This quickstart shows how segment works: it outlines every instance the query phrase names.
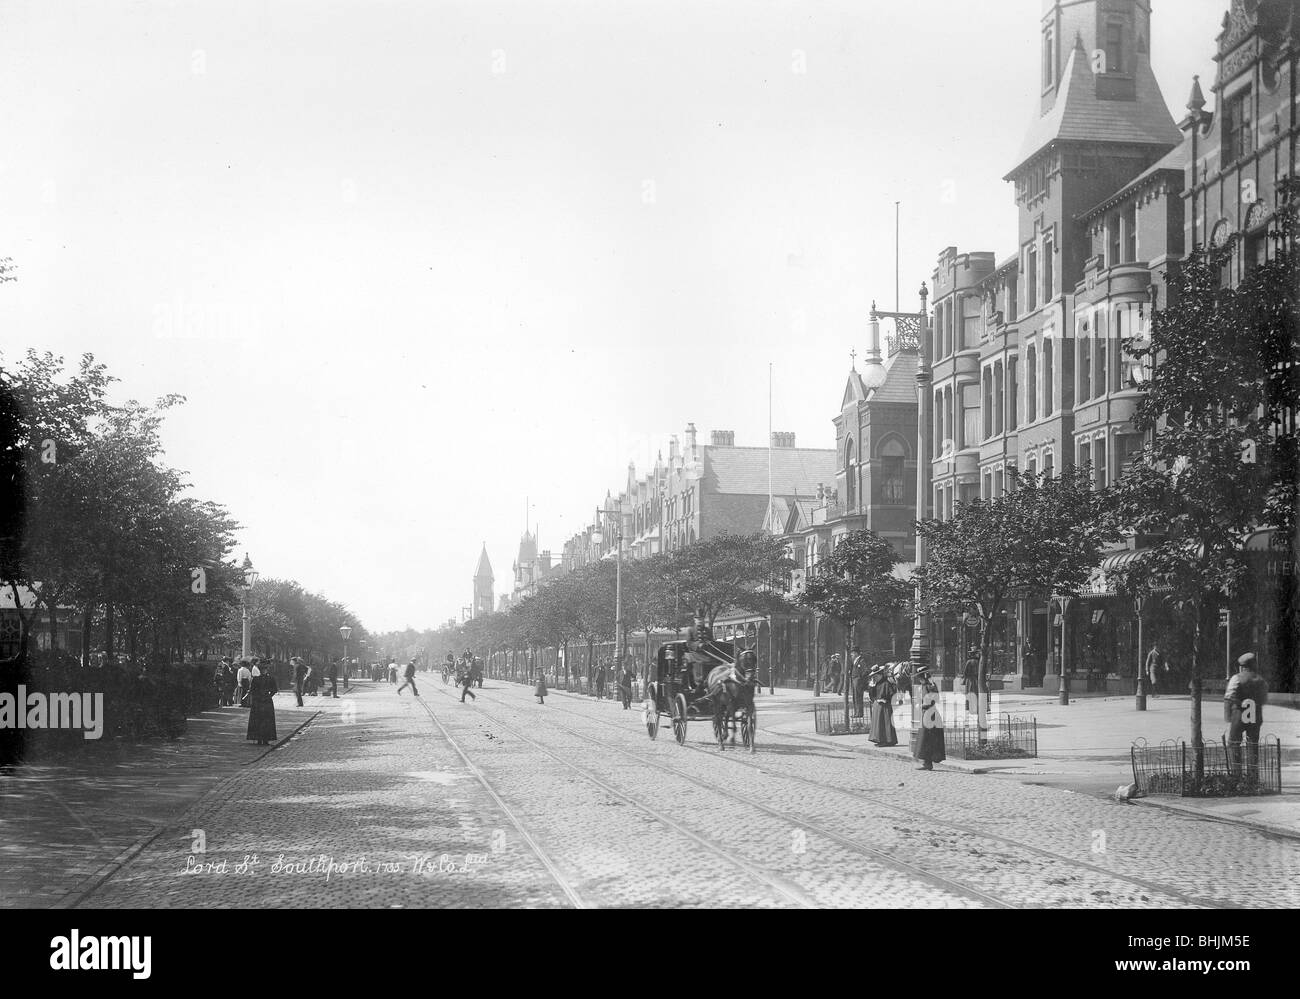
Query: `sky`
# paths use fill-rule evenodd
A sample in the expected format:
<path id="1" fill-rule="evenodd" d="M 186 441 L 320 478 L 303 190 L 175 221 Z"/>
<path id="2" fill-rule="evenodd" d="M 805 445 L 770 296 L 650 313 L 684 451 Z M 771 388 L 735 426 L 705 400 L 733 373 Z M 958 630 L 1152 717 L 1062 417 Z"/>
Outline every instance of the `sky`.
<path id="1" fill-rule="evenodd" d="M 118 377 L 117 399 L 186 395 L 164 427 L 168 463 L 187 472 L 195 495 L 225 504 L 242 526 L 238 544 L 264 575 L 291 579 L 350 606 L 371 631 L 435 626 L 462 613 L 483 543 L 503 593 L 526 520 L 555 553 L 625 481 L 629 461 L 644 471 L 686 425 L 735 431 L 737 445 L 766 445 L 770 364 L 773 430 L 795 432 L 799 447 L 830 447 L 851 350 L 865 352 L 870 304 L 893 310 L 897 265 L 902 309 L 912 311 L 943 247 L 1014 253 L 1017 215 L 1006 175 L 1037 107 L 1040 0 L 885 2 L 446 0 L 224 0 L 220 3 L 8 0 L 0 11 L 0 255 L 13 257 L 19 280 L 0 289 L 0 351 L 9 356 L 31 347 L 73 358 L 90 351 Z M 1212 82 L 1214 38 L 1229 0 L 1155 0 L 1151 57 L 1167 103 L 1179 119 L 1195 72 Z M 902 236 L 895 258 L 895 202 Z"/>

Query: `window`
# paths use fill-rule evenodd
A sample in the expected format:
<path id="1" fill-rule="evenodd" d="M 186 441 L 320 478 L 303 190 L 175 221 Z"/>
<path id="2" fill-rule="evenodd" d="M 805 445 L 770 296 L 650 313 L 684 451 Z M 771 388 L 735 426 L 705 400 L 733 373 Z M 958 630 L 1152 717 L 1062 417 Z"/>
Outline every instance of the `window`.
<path id="1" fill-rule="evenodd" d="M 1009 279 L 1007 287 L 1007 307 L 1006 322 L 1016 322 L 1018 314 L 1017 311 L 1018 306 L 1017 293 L 1017 282 L 1014 276 Z"/>
<path id="2" fill-rule="evenodd" d="M 1052 29 L 1048 28 L 1043 34 L 1042 57 L 1042 87 L 1044 91 L 1052 87 L 1055 82 L 1055 57 L 1054 34 Z"/>
<path id="3" fill-rule="evenodd" d="M 945 440 L 955 448 L 956 444 L 954 421 L 954 400 L 951 386 L 945 388 L 943 395 L 944 402 L 943 409 L 943 432 Z"/>
<path id="4" fill-rule="evenodd" d="M 999 362 L 994 367 L 994 398 L 993 402 L 994 434 L 1001 435 L 1004 431 L 1004 421 L 1005 399 L 1003 365 Z"/>
<path id="5" fill-rule="evenodd" d="M 1143 436 L 1138 434 L 1117 435 L 1115 442 L 1115 449 L 1117 476 L 1122 476 L 1141 454 L 1143 445 Z"/>
<path id="6" fill-rule="evenodd" d="M 983 374 L 983 430 L 981 439 L 986 440 L 993 436 L 993 378 L 991 368 L 985 367 Z"/>
<path id="7" fill-rule="evenodd" d="M 1043 400 L 1041 409 L 1044 417 L 1050 416 L 1054 409 L 1053 391 L 1054 375 L 1053 340 L 1045 339 L 1043 345 L 1043 371 L 1042 388 Z"/>
<path id="8" fill-rule="evenodd" d="M 1007 412 L 1008 428 L 1014 431 L 1019 425 L 1019 400 L 1017 378 L 1017 358 L 1013 357 L 1008 359 L 1007 374 L 1008 404 Z"/>
<path id="9" fill-rule="evenodd" d="M 1120 229 L 1119 215 L 1112 215 L 1107 218 L 1106 227 L 1108 243 L 1105 263 L 1106 267 L 1113 267 L 1121 263 L 1121 249 L 1122 243 Z"/>
<path id="10" fill-rule="evenodd" d="M 944 404 L 942 391 L 936 391 L 935 395 L 933 424 L 934 434 L 934 448 L 933 457 L 937 458 L 943 452 L 944 424 L 943 414 Z"/>
<path id="11" fill-rule="evenodd" d="M 963 431 L 962 444 L 964 448 L 979 442 L 982 438 L 980 427 L 980 385 L 973 383 L 968 383 L 962 386 L 963 400 Z"/>
<path id="12" fill-rule="evenodd" d="M 1081 403 L 1091 398 L 1092 370 L 1092 342 L 1088 323 L 1085 319 L 1078 329 L 1076 339 L 1078 359 L 1077 358 L 1079 392 L 1078 399 Z"/>
<path id="13" fill-rule="evenodd" d="M 991 471 L 985 471 L 983 478 L 984 483 L 983 490 L 983 498 L 986 500 L 993 500 L 993 477 Z"/>
<path id="14" fill-rule="evenodd" d="M 1031 312 L 1037 308 L 1038 280 L 1038 254 L 1036 248 L 1030 246 L 1026 258 L 1026 271 L 1028 279 L 1026 304 L 1027 311 Z"/>
<path id="15" fill-rule="evenodd" d="M 1094 485 L 1098 490 L 1105 489 L 1108 484 L 1108 473 L 1106 443 L 1105 437 L 1099 437 L 1092 443 L 1092 460 L 1094 480 Z"/>
<path id="16" fill-rule="evenodd" d="M 890 439 L 883 444 L 880 450 L 882 477 L 882 502 L 886 504 L 900 505 L 905 503 L 905 487 L 904 472 L 905 448 L 897 439 Z"/>
<path id="17" fill-rule="evenodd" d="M 1109 23 L 1106 30 L 1105 60 L 1106 58 L 1105 73 L 1124 73 L 1123 50 L 1123 25 L 1118 23 Z"/>
<path id="18" fill-rule="evenodd" d="M 1026 465 L 1026 473 L 1030 476 L 1036 475 L 1037 471 L 1037 460 L 1032 456 L 1028 458 Z"/>
<path id="19" fill-rule="evenodd" d="M 1138 261 L 1136 214 L 1137 210 L 1136 204 L 1131 204 L 1121 213 L 1121 223 L 1124 246 L 1122 262 L 1131 263 Z"/>
<path id="20" fill-rule="evenodd" d="M 1043 473 L 1045 477 L 1052 478 L 1054 473 L 1054 452 L 1051 450 L 1046 450 L 1043 456 Z"/>
<path id="21" fill-rule="evenodd" d="M 1027 383 L 1026 390 L 1026 423 L 1032 423 L 1037 420 L 1037 351 L 1035 346 L 1031 344 L 1028 348 L 1026 370 Z"/>
<path id="22" fill-rule="evenodd" d="M 1096 348 L 1095 383 L 1095 394 L 1099 396 L 1105 395 L 1110 387 L 1108 360 L 1107 340 L 1104 334 L 1106 332 L 1099 326 L 1095 340 Z"/>
<path id="23" fill-rule="evenodd" d="M 1043 244 L 1043 277 L 1042 282 L 1044 303 L 1050 301 L 1054 295 L 1054 244 L 1051 237 L 1045 237 Z"/>
<path id="24" fill-rule="evenodd" d="M 1224 119 L 1221 162 L 1225 165 L 1248 154 L 1253 149 L 1252 122 L 1252 91 L 1250 87 L 1227 99 L 1223 115 Z"/>
<path id="25" fill-rule="evenodd" d="M 844 465 L 846 486 L 846 509 L 852 509 L 855 504 L 855 480 L 853 460 L 854 452 L 853 438 L 849 438 L 846 444 Z"/>

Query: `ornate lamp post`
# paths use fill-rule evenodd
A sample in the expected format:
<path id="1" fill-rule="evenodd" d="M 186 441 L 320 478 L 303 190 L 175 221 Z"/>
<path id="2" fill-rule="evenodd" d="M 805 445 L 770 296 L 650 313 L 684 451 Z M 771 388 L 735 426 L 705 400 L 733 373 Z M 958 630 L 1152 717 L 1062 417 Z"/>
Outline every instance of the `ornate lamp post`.
<path id="1" fill-rule="evenodd" d="M 246 553 L 242 566 L 243 578 L 241 589 L 242 621 L 242 635 L 241 658 L 249 658 L 251 654 L 251 620 L 248 601 L 251 590 L 258 580 L 259 574 L 253 567 L 251 561 Z"/>
<path id="2" fill-rule="evenodd" d="M 598 545 L 603 543 L 604 537 L 599 528 L 599 519 L 601 515 L 617 517 L 617 526 L 615 530 L 616 560 L 615 655 L 616 667 L 621 667 L 624 658 L 623 641 L 623 619 L 621 597 L 621 570 L 623 535 L 622 511 L 621 506 L 615 510 L 607 510 L 597 507 L 597 529 L 592 536 L 593 542 Z"/>
<path id="3" fill-rule="evenodd" d="M 348 665 L 347 643 L 352 631 L 349 626 L 344 625 L 339 628 L 339 632 L 343 642 L 343 665 L 345 676 L 345 690 L 346 688 L 346 676 Z"/>
<path id="4" fill-rule="evenodd" d="M 918 415 L 916 519 L 920 522 L 929 518 L 930 474 L 930 444 L 933 406 L 930 388 L 932 380 L 930 337 L 928 318 L 928 286 L 923 284 L 919 291 L 920 311 L 916 314 L 878 312 L 873 305 L 871 320 L 876 330 L 879 318 L 894 318 L 900 343 L 915 338 L 918 350 L 916 381 Z M 909 657 L 914 677 L 920 668 L 930 666 L 930 614 L 920 611 L 918 606 L 914 619 L 914 629 Z M 925 539 L 918 535 L 916 539 L 916 563 L 918 571 L 924 566 L 926 559 Z M 923 597 L 919 584 L 914 595 L 918 605 Z"/>

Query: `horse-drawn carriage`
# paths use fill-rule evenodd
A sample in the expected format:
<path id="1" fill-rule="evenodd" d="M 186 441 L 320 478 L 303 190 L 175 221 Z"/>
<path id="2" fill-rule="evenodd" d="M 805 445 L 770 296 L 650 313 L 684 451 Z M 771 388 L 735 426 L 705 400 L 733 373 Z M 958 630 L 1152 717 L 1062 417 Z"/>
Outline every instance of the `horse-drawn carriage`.
<path id="1" fill-rule="evenodd" d="M 689 720 L 710 718 L 720 747 L 738 730 L 744 745 L 754 751 L 756 735 L 756 712 L 754 702 L 757 675 L 756 656 L 752 651 L 742 651 L 732 643 L 705 638 L 665 643 L 659 650 L 647 681 L 643 717 L 650 739 L 656 739 L 662 718 L 669 717 L 677 743 L 684 744 Z"/>

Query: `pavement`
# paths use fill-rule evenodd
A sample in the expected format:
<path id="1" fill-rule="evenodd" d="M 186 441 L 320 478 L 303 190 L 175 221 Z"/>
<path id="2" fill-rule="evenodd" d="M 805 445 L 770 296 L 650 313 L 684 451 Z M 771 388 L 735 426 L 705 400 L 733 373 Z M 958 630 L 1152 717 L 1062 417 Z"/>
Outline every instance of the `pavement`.
<path id="1" fill-rule="evenodd" d="M 1060 705 L 1056 695 L 996 692 L 989 712 L 1037 719 L 1038 757 L 1032 760 L 946 760 L 944 768 L 1107 796 L 1133 781 L 1130 749 L 1136 739 L 1145 739 L 1149 744 L 1190 739 L 1190 696 L 1148 696 L 1146 711 L 1136 711 L 1133 696 L 1073 696 L 1070 705 Z M 1132 799 L 1134 805 L 1163 809 L 1300 837 L 1300 709 L 1269 704 L 1264 710 L 1263 736 L 1276 735 L 1282 743 L 1282 794 L 1233 798 L 1182 798 L 1160 795 Z M 813 705 L 839 702 L 840 698 L 829 694 L 816 697 L 806 691 L 778 689 L 774 695 L 764 694 L 759 703 L 774 710 L 764 712 L 763 728 L 876 754 L 910 758 L 906 732 L 899 728 L 900 746 L 880 748 L 869 742 L 867 735 L 817 736 L 811 715 Z M 1222 700 L 1208 697 L 1202 700 L 1202 734 L 1207 741 L 1218 741 L 1228 728 L 1222 719 Z"/>

